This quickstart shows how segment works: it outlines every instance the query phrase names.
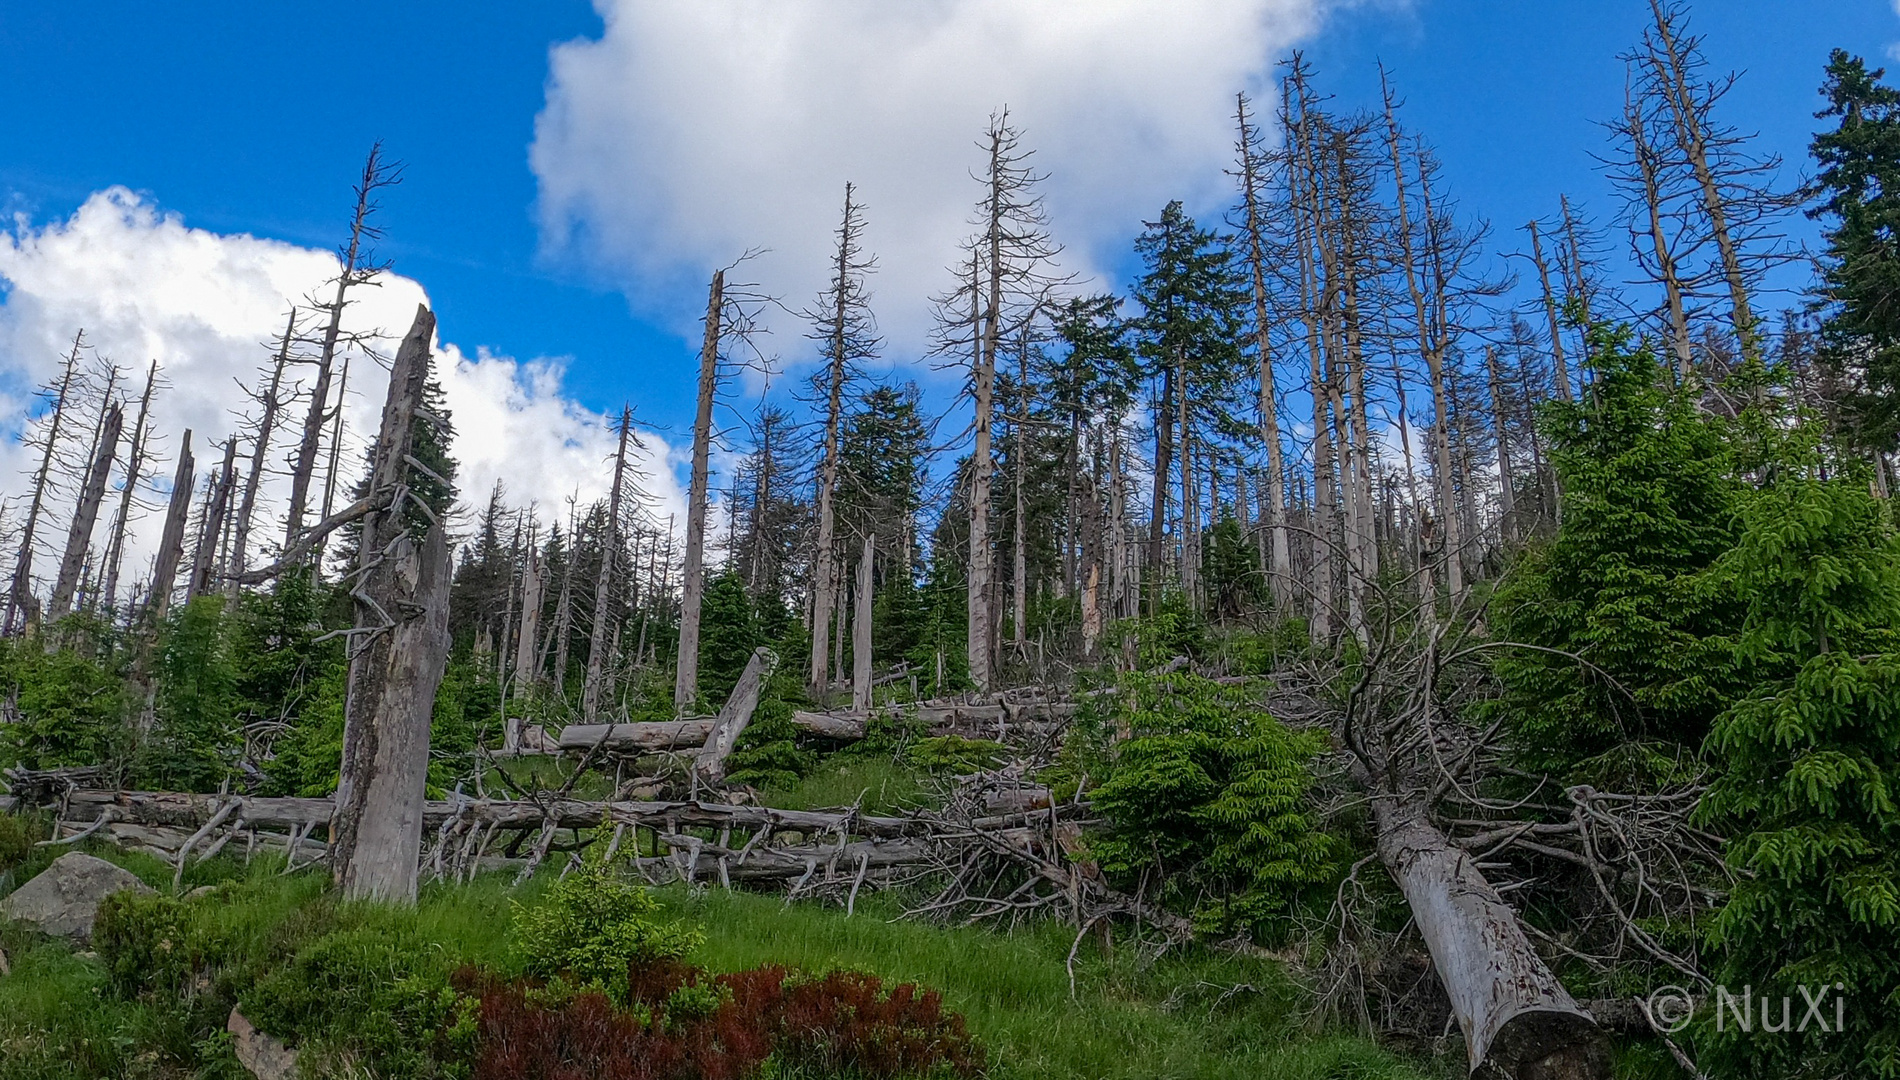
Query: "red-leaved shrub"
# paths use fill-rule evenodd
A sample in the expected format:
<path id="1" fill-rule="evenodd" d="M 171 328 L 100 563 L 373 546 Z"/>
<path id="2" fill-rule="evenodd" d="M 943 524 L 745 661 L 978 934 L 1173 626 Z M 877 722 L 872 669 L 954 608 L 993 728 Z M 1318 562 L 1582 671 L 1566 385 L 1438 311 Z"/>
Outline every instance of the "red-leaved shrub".
<path id="1" fill-rule="evenodd" d="M 980 1076 L 986 1057 L 959 1015 L 943 1010 L 939 994 L 905 983 L 886 991 L 877 977 L 851 971 L 810 976 L 773 965 L 716 977 L 674 959 L 634 962 L 629 969 L 629 1009 L 621 1010 L 599 991 L 560 993 L 527 981 L 511 981 L 466 968 L 455 979 L 457 989 L 480 999 L 473 1080 L 750 1080 L 769 1060 L 824 1075 L 845 1074 L 865 1080 Z M 688 1010 L 679 1004 L 688 994 L 712 1007 Z"/>

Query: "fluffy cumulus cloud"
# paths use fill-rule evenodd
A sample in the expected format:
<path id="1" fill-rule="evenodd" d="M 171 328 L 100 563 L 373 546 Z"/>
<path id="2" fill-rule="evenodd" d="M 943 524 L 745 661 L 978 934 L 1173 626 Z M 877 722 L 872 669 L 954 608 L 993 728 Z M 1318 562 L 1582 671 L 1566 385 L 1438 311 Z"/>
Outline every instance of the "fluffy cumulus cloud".
<path id="1" fill-rule="evenodd" d="M 1048 178 L 1046 199 L 1070 269 L 1087 274 L 1108 263 L 1129 234 L 1173 197 L 1205 208 L 1225 199 L 1235 91 L 1262 88 L 1284 51 L 1317 29 L 1327 0 L 697 0 L 595 0 L 606 27 L 601 38 L 556 46 L 531 160 L 540 181 L 544 230 L 551 247 L 618 275 L 661 314 L 684 319 L 693 309 L 685 285 L 751 247 L 771 250 L 750 272 L 797 307 L 823 284 L 825 256 L 846 180 L 855 182 L 868 209 L 867 243 L 882 261 L 875 285 L 879 317 L 898 350 L 915 349 L 928 323 L 928 295 L 941 290 L 979 190 L 971 175 L 982 159 L 976 142 L 993 110 L 1006 105 Z"/>
<path id="2" fill-rule="evenodd" d="M 13 505 L 13 522 L 38 458 L 20 440 L 33 409 L 31 389 L 56 377 L 76 330 L 83 329 L 88 354 L 110 359 L 127 372 L 124 390 L 135 399 L 149 361 L 157 359 L 164 388 L 155 396 L 151 421 L 161 456 L 173 460 L 184 430 L 190 429 L 201 478 L 213 466 L 214 448 L 257 411 L 244 389 L 259 385 L 290 305 L 322 293 L 339 268 L 332 254 L 271 240 L 197 230 L 127 190 L 96 193 L 68 219 L 37 228 L 21 220 L 0 240 L 0 433 L 0 497 Z M 456 427 L 454 446 L 464 501 L 479 504 L 497 480 L 505 484 L 511 503 L 538 503 L 544 520 L 563 514 L 565 498 L 577 493 L 584 502 L 604 494 L 614 440 L 606 420 L 563 396 L 558 361 L 524 362 L 479 350 L 472 356 L 439 339 L 433 362 Z M 354 290 L 344 330 L 372 336 L 369 349 L 387 358 L 427 297 L 416 281 L 386 274 L 379 287 Z M 386 369 L 369 356 L 352 354 L 346 403 L 345 480 L 355 481 L 365 439 L 376 427 L 387 384 Z M 644 468 L 659 517 L 683 504 L 666 444 L 649 436 Z M 274 439 L 264 512 L 280 516 L 288 491 L 286 468 L 292 435 Z M 143 567 L 156 543 L 157 514 L 147 513 L 135 528 L 131 567 Z M 65 506 L 55 505 L 53 524 L 63 538 Z M 156 486 L 169 487 L 169 461 L 165 462 Z M 291 423 L 300 424 L 305 402 L 297 403 Z M 247 434 L 240 440 L 240 455 L 251 452 Z"/>

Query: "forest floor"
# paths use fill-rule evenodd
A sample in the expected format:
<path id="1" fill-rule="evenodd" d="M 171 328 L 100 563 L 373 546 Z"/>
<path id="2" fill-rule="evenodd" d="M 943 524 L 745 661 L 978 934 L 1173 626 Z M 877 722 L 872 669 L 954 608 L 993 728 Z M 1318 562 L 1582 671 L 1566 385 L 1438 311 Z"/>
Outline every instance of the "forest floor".
<path id="1" fill-rule="evenodd" d="M 1303 1020 L 1303 993 L 1274 963 L 1197 948 L 1169 950 L 1157 958 L 1125 944 L 1105 955 L 1093 942 L 1079 952 L 1073 993 L 1066 963 L 1074 932 L 1049 922 L 1006 931 L 903 921 L 892 897 L 862 900 L 853 918 L 834 907 L 784 904 L 778 896 L 670 887 L 655 891 L 667 916 L 702 927 L 706 938 L 690 959 L 711 971 L 736 971 L 769 962 L 815 971 L 854 969 L 938 989 L 990 1052 L 991 1077 L 1127 1078 L 1131 1080 L 1244 1076 L 1272 1080 L 1399 1080 L 1434 1075 L 1354 1035 L 1312 1034 Z M 97 1077 L 242 1077 L 209 1008 L 160 999 L 129 1000 L 114 991 L 109 959 L 63 942 L 34 937 L 16 925 L 0 928 L 12 971 L 0 978 L 0 1080 L 60 1080 Z M 210 916 L 250 943 L 251 958 L 240 981 L 217 976 L 218 987 L 238 1000 L 291 958 L 269 944 L 326 902 L 325 880 L 316 872 L 279 876 L 275 859 L 261 857 L 247 867 L 222 857 L 187 870 L 182 887 L 225 886 L 193 903 L 218 905 Z M 517 904 L 531 904 L 554 876 L 550 870 L 517 890 L 499 873 L 462 885 L 430 884 L 413 911 L 380 910 L 371 917 L 384 933 L 439 953 L 451 964 L 470 963 L 506 971 L 513 962 L 512 921 Z M 162 892 L 171 889 L 172 868 L 156 860 L 100 847 L 92 852 L 125 866 Z M 28 879 L 51 855 L 43 848 L 0 876 L 0 894 Z M 862 783 L 862 776 L 836 776 L 825 784 Z"/>

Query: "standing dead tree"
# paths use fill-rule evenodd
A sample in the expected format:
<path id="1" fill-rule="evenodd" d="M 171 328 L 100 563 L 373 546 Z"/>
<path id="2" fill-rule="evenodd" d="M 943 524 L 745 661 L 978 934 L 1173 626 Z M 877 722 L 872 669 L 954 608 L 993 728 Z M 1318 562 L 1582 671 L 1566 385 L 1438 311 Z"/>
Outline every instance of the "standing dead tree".
<path id="1" fill-rule="evenodd" d="M 696 701 L 701 612 L 704 583 L 704 555 L 713 411 L 717 390 L 721 323 L 725 305 L 725 270 L 716 270 L 710 282 L 701 353 L 687 519 L 674 699 L 675 712 L 683 715 Z"/>
<path id="2" fill-rule="evenodd" d="M 316 371 L 310 391 L 311 398 L 292 465 L 290 497 L 286 517 L 285 550 L 289 550 L 301 536 L 323 435 L 331 416 L 331 382 L 339 346 L 348 344 L 342 328 L 350 288 L 372 284 L 388 265 L 376 263 L 370 246 L 383 235 L 371 219 L 380 206 L 377 200 L 379 191 L 401 182 L 401 164 L 385 160 L 380 141 L 371 148 L 354 191 L 356 199 L 348 238 L 339 252 L 340 265 L 332 298 L 327 302 L 312 302 L 311 306 L 326 313 L 327 319 L 315 361 Z"/>
<path id="3" fill-rule="evenodd" d="M 1267 472 L 1263 492 L 1265 525 L 1271 538 L 1270 557 L 1265 567 L 1276 604 L 1286 611 L 1292 600 L 1290 551 L 1286 518 L 1286 469 L 1280 437 L 1270 301 L 1265 187 L 1268 181 L 1269 161 L 1260 144 L 1260 129 L 1249 120 L 1247 96 L 1243 92 L 1236 97 L 1237 150 L 1244 215 L 1241 234 L 1252 289 L 1256 359 L 1258 365 L 1259 435 L 1267 456 Z"/>
<path id="4" fill-rule="evenodd" d="M 252 395 L 260 410 L 241 496 L 236 508 L 230 557 L 228 561 L 228 594 L 234 597 L 238 588 L 238 578 L 247 568 L 251 529 L 272 439 L 276 431 L 278 416 L 289 400 L 283 393 L 283 380 L 297 333 L 298 310 L 293 304 L 276 350 L 265 389 Z"/>
<path id="5" fill-rule="evenodd" d="M 807 683 L 814 693 L 822 693 L 829 684 L 830 625 L 837 607 L 841 576 L 834 546 L 840 465 L 840 433 L 847 388 L 857 373 L 857 364 L 876 356 L 879 343 L 870 307 L 866 278 L 875 268 L 875 258 L 862 251 L 863 207 L 855 198 L 855 187 L 847 182 L 830 280 L 816 307 L 805 314 L 812 327 L 808 336 L 818 343 L 825 366 L 821 391 L 825 404 L 823 446 L 818 479 L 816 537 L 812 557 L 811 649 Z"/>
<path id="6" fill-rule="evenodd" d="M 194 462 L 191 447 L 191 431 L 187 428 L 181 441 L 179 456 L 172 483 L 169 503 L 154 564 L 153 576 L 147 590 L 146 617 L 149 632 L 162 623 L 167 613 L 178 568 L 183 557 L 186 531 L 194 482 Z"/>
<path id="7" fill-rule="evenodd" d="M 105 556 L 103 582 L 100 593 L 107 608 L 116 606 L 120 571 L 132 512 L 136 503 L 138 490 L 145 481 L 146 460 L 149 454 L 149 414 L 152 397 L 158 381 L 158 365 L 154 359 L 149 368 L 128 450 L 127 464 Z"/>
<path id="8" fill-rule="evenodd" d="M 116 402 L 107 402 L 90 463 L 85 475 L 68 531 L 68 535 L 48 611 L 48 621 L 56 621 L 63 617 L 69 610 L 91 547 L 91 538 L 122 433 L 123 418 L 121 406 Z"/>
<path id="9" fill-rule="evenodd" d="M 448 652 L 448 593 L 452 568 L 444 525 L 408 485 L 411 470 L 422 467 L 411 452 L 415 424 L 430 422 L 422 408 L 436 319 L 426 307 L 420 308 L 396 355 L 369 478 L 352 593 L 355 602 L 341 770 L 333 822 L 332 875 L 348 897 L 411 902 L 415 899 L 432 710 Z"/>
<path id="10" fill-rule="evenodd" d="M 589 641 L 589 655 L 582 693 L 582 715 L 585 722 L 591 723 L 598 713 L 606 670 L 607 644 L 613 581 L 620 543 L 620 523 L 627 471 L 627 452 L 630 441 L 639 445 L 632 429 L 631 408 L 624 406 L 618 421 L 618 441 L 601 550 L 601 562 L 595 584 L 593 620 Z"/>
<path id="11" fill-rule="evenodd" d="M 36 471 L 26 517 L 20 533 L 18 554 L 9 590 L 4 620 L 0 620 L 0 633 L 10 635 L 23 625 L 36 621 L 38 611 L 32 585 L 32 573 L 39 522 L 45 509 L 53 465 L 59 453 L 62 428 L 67 418 L 67 409 L 77 377 L 81 350 L 84 346 L 82 330 L 76 333 L 57 385 L 41 391 L 51 401 L 45 433 L 42 437 L 40 463 Z"/>
<path id="12" fill-rule="evenodd" d="M 970 516 L 966 609 L 969 676 L 979 690 L 988 690 L 996 657 L 995 546 L 991 517 L 995 460 L 993 449 L 997 363 L 1002 344 L 1036 313 L 1051 294 L 1071 279 L 1053 275 L 1049 268 L 1062 249 L 1052 238 L 1037 186 L 1046 178 L 1034 169 L 1019 130 L 1010 123 L 1006 108 L 994 114 L 981 143 L 986 159 L 978 179 L 985 185 L 974 220 L 978 232 L 964 243 L 970 259 L 958 288 L 938 300 L 937 351 L 948 355 L 969 348 L 973 440 L 968 508 Z"/>

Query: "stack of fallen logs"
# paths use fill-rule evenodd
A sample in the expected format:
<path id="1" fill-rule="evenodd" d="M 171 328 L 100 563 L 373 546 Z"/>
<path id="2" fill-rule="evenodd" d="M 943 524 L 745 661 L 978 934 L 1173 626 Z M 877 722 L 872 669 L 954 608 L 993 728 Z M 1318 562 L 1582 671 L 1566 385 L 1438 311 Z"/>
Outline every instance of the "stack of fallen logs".
<path id="1" fill-rule="evenodd" d="M 604 842 L 654 883 L 786 886 L 789 897 L 833 895 L 851 905 L 859 891 L 949 870 L 949 887 L 932 902 L 933 910 L 984 905 L 971 882 L 1002 876 L 1009 865 L 1029 884 L 1004 902 L 1012 911 L 1030 897 L 1079 905 L 1084 878 L 1071 856 L 1081 829 L 1090 823 L 1086 804 L 1052 805 L 1045 790 L 1000 772 L 959 788 L 967 793 L 940 811 L 875 816 L 852 809 L 802 811 L 704 801 L 598 801 L 564 798 L 506 800 L 459 798 L 424 803 L 424 875 L 462 881 L 480 870 L 515 868 L 525 878 L 553 855 Z M 288 853 L 288 868 L 320 862 L 333 806 L 331 799 L 69 789 L 43 801 L 17 786 L 15 795 L 0 799 L 0 813 L 35 807 L 53 812 L 57 825 L 49 847 L 96 839 L 160 857 L 182 868 L 226 851 Z"/>
<path id="2" fill-rule="evenodd" d="M 929 735 L 950 735 L 1004 741 L 1045 738 L 1060 731 L 1078 707 L 1072 702 L 1049 700 L 1037 694 L 1014 691 L 975 700 L 936 700 L 884 707 L 873 711 L 878 717 Z M 689 718 L 676 721 L 570 725 L 561 730 L 556 743 L 562 753 L 584 753 L 597 750 L 620 754 L 660 753 L 700 747 L 715 727 L 715 718 Z M 873 715 L 851 711 L 800 711 L 792 713 L 791 723 L 805 733 L 840 742 L 854 741 L 866 737 Z"/>

